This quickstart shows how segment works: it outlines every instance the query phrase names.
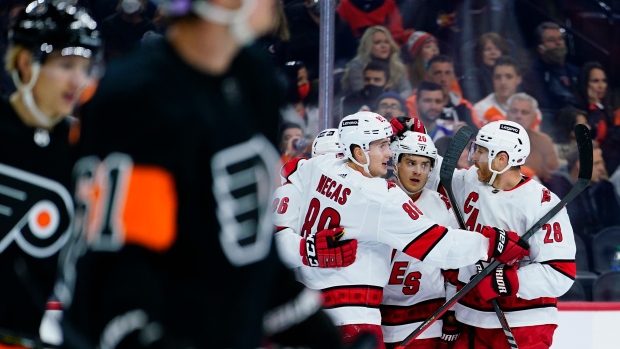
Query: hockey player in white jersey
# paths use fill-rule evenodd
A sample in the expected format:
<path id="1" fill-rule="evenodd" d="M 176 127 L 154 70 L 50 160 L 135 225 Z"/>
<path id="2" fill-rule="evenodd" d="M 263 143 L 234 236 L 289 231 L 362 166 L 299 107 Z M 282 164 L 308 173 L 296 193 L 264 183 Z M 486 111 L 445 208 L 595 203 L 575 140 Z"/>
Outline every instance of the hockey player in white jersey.
<path id="1" fill-rule="evenodd" d="M 380 308 L 382 317 L 382 327 L 386 348 L 390 349 L 401 342 L 446 301 L 446 292 L 442 270 L 434 266 L 423 263 L 404 253 L 394 250 L 388 283 L 384 289 L 383 300 Z M 396 179 L 400 187 L 424 214 L 442 226 L 451 227 L 458 227 L 458 223 L 452 210 L 448 199 L 434 190 L 425 188 L 430 172 L 437 172 L 437 150 L 432 140 L 427 134 L 408 131 L 392 141 L 390 146 Z M 454 315 L 450 312 L 451 321 L 447 324 L 439 320 L 432 325 L 406 348 L 433 349 L 446 347 L 458 337 L 458 327 L 454 321 Z"/>
<path id="2" fill-rule="evenodd" d="M 342 154 L 342 151 L 340 147 L 338 133 L 338 129 L 333 128 L 329 128 L 320 132 L 316 137 L 312 145 L 312 157 L 327 154 Z"/>
<path id="3" fill-rule="evenodd" d="M 379 307 L 389 274 L 391 252 L 394 247 L 417 259 L 439 268 L 455 268 L 472 264 L 477 260 L 495 257 L 511 265 L 530 253 L 520 242 L 516 233 L 488 227 L 481 234 L 439 226 L 425 215 L 401 189 L 379 177 L 387 172 L 387 163 L 391 156 L 389 141 L 392 131 L 390 124 L 380 115 L 368 112 L 360 112 L 343 118 L 339 126 L 340 145 L 347 159 L 340 159 L 329 156 L 321 156 L 305 161 L 297 161 L 284 167 L 283 175 L 301 196 L 300 218 L 295 226 L 280 226 L 278 234 L 287 234 L 287 239 L 278 239 L 278 243 L 288 242 L 290 247 L 281 251 L 291 255 L 283 259 L 299 264 L 300 255 L 309 262 L 298 269 L 300 280 L 310 288 L 323 291 L 324 308 L 341 330 L 345 342 L 352 340 L 362 331 L 369 331 L 381 336 L 381 316 Z M 357 255 L 354 263 L 346 268 L 315 268 L 330 262 L 315 252 L 315 233 L 338 227 L 344 227 L 346 238 L 358 240 Z"/>
<path id="4" fill-rule="evenodd" d="M 473 342 L 475 348 L 509 349 L 508 344 L 492 306 L 490 300 L 496 297 L 510 325 L 520 349 L 549 348 L 557 325 L 557 299 L 571 287 L 576 273 L 574 235 L 566 210 L 562 210 L 529 239 L 531 255 L 513 267 L 501 265 L 455 305 L 456 316 L 459 321 L 467 325 L 455 344 L 454 349 L 468 349 Z M 529 139 L 524 129 L 516 123 L 508 121 L 495 121 L 480 128 L 469 154 L 475 166 L 465 170 L 457 170 L 453 177 L 453 185 L 456 201 L 463 213 L 467 230 L 478 231 L 489 225 L 523 233 L 560 201 L 556 195 L 534 180 L 522 176 L 518 167 L 525 162 L 530 150 Z M 459 270 L 458 281 L 463 285 L 477 272 L 475 264 Z"/>

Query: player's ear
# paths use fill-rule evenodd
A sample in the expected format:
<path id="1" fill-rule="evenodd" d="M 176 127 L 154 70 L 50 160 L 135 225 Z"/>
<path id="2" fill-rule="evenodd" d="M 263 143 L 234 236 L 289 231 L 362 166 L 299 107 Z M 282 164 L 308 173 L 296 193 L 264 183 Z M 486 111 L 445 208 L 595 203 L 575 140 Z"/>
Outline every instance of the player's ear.
<path id="1" fill-rule="evenodd" d="M 366 158 L 364 155 L 364 153 L 361 147 L 356 145 L 352 145 L 353 149 L 352 153 L 355 160 L 363 164 L 367 163 L 366 162 Z"/>

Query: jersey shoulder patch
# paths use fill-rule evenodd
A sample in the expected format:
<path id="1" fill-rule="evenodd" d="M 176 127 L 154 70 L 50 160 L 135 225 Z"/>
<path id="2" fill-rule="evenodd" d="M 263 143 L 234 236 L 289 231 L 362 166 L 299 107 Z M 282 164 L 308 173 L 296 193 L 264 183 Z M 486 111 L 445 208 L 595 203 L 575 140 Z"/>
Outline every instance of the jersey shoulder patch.
<path id="1" fill-rule="evenodd" d="M 298 157 L 292 159 L 282 166 L 280 173 L 284 182 L 288 182 L 288 178 L 297 170 L 303 161 L 301 160 L 307 160 L 307 158 L 302 157 Z"/>

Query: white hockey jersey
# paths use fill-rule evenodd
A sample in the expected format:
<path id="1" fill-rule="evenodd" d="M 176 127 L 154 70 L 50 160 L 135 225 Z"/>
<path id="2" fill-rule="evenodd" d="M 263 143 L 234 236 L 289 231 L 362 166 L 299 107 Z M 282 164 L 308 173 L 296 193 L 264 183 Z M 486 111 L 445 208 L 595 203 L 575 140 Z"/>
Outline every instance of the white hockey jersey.
<path id="1" fill-rule="evenodd" d="M 469 265 L 481 258 L 487 258 L 488 240 L 479 234 L 460 230 L 452 230 L 438 225 L 427 217 L 400 188 L 380 178 L 369 178 L 348 166 L 346 161 L 328 156 L 321 156 L 309 160 L 298 161 L 293 165 L 288 165 L 284 176 L 289 182 L 287 190 L 294 187 L 301 196 L 299 218 L 295 227 L 284 228 L 276 210 L 275 221 L 280 228 L 278 234 L 299 234 L 303 237 L 321 230 L 341 226 L 345 228 L 344 239 L 358 239 L 358 247 L 356 260 L 350 267 L 325 269 L 305 266 L 298 268 L 298 276 L 307 287 L 322 291 L 324 298 L 324 308 L 337 325 L 356 324 L 381 324 L 380 304 L 383 296 L 383 288 L 388 282 L 391 252 L 395 248 L 438 268 L 454 268 Z M 291 245 L 287 248 L 277 247 L 284 254 L 291 254 L 283 259 L 289 261 L 289 265 L 299 261 L 299 240 L 277 237 L 277 243 L 289 241 Z"/>
<path id="2" fill-rule="evenodd" d="M 557 297 L 561 296 L 571 287 L 576 273 L 575 256 L 576 250 L 572 228 L 565 207 L 529 239 L 531 255 L 522 260 L 518 269 L 519 287 L 517 295 L 512 297 L 499 297 L 498 301 L 511 327 L 518 327 L 545 324 L 557 324 Z M 466 170 L 457 170 L 453 178 L 453 184 L 456 200 L 463 213 L 467 230 L 478 231 L 485 225 L 497 227 L 523 234 L 554 206 L 559 202 L 558 197 L 536 181 L 528 178 L 511 190 L 501 191 L 478 181 L 476 166 Z M 476 292 L 469 292 L 454 307 L 457 319 L 461 322 L 481 328 L 501 328 L 490 302 L 485 302 L 476 296 Z M 475 265 L 459 269 L 458 278 L 461 285 L 468 282 L 477 271 Z"/>
<path id="3" fill-rule="evenodd" d="M 384 289 L 383 300 L 380 308 L 382 317 L 382 325 L 384 342 L 389 343 L 401 342 L 438 309 L 446 300 L 446 293 L 441 269 L 421 262 L 401 252 L 394 250 L 388 284 Z M 427 216 L 442 226 L 451 227 L 458 227 L 458 223 L 447 198 L 435 191 L 425 189 L 414 203 Z M 419 339 L 440 337 L 442 332 L 442 321 L 438 320 L 434 323 L 418 337 Z"/>

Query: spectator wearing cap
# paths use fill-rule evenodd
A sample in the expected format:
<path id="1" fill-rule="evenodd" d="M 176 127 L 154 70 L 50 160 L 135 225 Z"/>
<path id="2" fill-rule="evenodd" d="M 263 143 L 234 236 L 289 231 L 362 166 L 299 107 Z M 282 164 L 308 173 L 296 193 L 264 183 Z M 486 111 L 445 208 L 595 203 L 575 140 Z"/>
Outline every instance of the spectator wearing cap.
<path id="1" fill-rule="evenodd" d="M 392 91 L 388 91 L 380 95 L 376 100 L 374 112 L 381 115 L 388 121 L 390 121 L 394 118 L 400 116 L 408 116 L 407 110 L 405 106 L 405 101 L 399 94 Z"/>
<path id="2" fill-rule="evenodd" d="M 403 61 L 407 62 L 407 66 L 409 74 L 409 79 L 412 87 L 416 89 L 422 81 L 426 80 L 426 76 L 429 63 L 432 58 L 439 55 L 440 51 L 436 37 L 424 31 L 416 31 L 410 35 L 406 43 L 403 47 L 404 54 L 403 55 Z M 458 80 L 455 79 L 451 90 L 459 95 L 463 95 Z"/>
<path id="3" fill-rule="evenodd" d="M 364 69 L 363 77 L 364 81 L 364 88 L 358 91 L 349 94 L 342 98 L 342 105 L 341 109 L 342 113 L 341 118 L 363 110 L 370 111 L 374 105 L 377 98 L 380 95 L 388 89 L 390 85 L 389 84 L 390 73 L 388 65 L 380 61 L 370 61 Z"/>
<path id="4" fill-rule="evenodd" d="M 410 97 L 412 89 L 406 75 L 406 69 L 400 57 L 400 48 L 395 42 L 387 28 L 380 26 L 374 26 L 367 29 L 364 33 L 359 44 L 356 57 L 347 63 L 344 74 L 341 81 L 342 92 L 345 94 L 361 90 L 364 86 L 363 75 L 363 70 L 370 61 L 380 61 L 386 63 L 389 67 L 390 74 L 388 82 L 391 90 L 398 92 L 404 98 Z"/>
<path id="5" fill-rule="evenodd" d="M 404 30 L 402 23 L 402 19 L 399 8 L 394 0 L 342 0 L 337 9 L 338 16 L 349 24 L 355 36 L 359 38 L 367 28 L 378 25 L 385 26 L 399 46 L 403 44 L 407 39 L 412 30 Z"/>

